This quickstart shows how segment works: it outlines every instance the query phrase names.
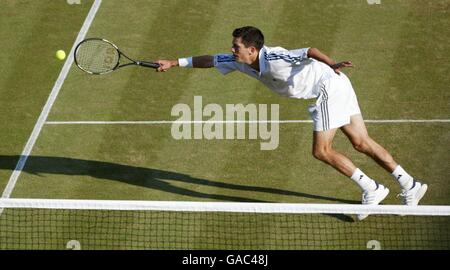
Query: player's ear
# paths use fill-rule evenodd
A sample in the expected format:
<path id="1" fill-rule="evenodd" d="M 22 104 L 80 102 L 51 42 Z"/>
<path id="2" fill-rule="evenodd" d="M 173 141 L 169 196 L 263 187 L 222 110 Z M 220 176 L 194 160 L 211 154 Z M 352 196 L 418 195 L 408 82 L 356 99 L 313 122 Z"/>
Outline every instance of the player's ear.
<path id="1" fill-rule="evenodd" d="M 249 54 L 254 55 L 252 54 L 258 53 L 257 49 L 255 48 L 257 47 L 251 46 L 249 48 Z"/>

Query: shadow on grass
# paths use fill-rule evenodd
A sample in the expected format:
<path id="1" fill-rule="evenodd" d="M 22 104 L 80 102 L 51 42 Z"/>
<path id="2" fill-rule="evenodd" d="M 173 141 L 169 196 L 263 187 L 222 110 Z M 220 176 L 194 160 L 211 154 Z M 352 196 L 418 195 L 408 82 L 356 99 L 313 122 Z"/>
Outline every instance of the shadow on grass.
<path id="1" fill-rule="evenodd" d="M 197 191 L 172 185 L 171 182 L 180 182 L 206 186 L 210 186 L 239 191 L 249 191 L 299 197 L 337 202 L 354 204 L 359 202 L 357 201 L 328 197 L 274 188 L 233 184 L 192 177 L 186 174 L 149 168 L 139 167 L 108 162 L 60 157 L 36 156 L 29 156 L 23 171 L 34 175 L 45 174 L 83 175 L 101 179 L 117 181 L 129 184 L 176 194 L 199 198 L 212 199 L 221 201 L 244 202 L 270 202 L 236 196 L 232 196 L 217 194 L 210 194 Z M 20 157 L 16 155 L 10 156 L 0 155 L 0 169 L 14 170 Z M 352 222 L 353 218 L 343 215 L 328 215 L 347 222 Z"/>

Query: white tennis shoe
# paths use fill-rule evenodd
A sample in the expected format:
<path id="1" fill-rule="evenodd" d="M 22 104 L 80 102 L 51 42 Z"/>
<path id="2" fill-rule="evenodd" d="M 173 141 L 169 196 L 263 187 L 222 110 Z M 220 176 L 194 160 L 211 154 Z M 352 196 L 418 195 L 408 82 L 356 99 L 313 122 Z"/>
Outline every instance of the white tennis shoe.
<path id="1" fill-rule="evenodd" d="M 381 201 L 385 199 L 389 192 L 389 189 L 380 184 L 377 184 L 377 189 L 373 191 L 365 191 L 362 196 L 362 204 L 365 205 L 378 205 Z M 370 215 L 366 214 L 358 214 L 357 216 L 358 220 L 362 220 L 368 217 Z"/>
<path id="2" fill-rule="evenodd" d="M 403 205 L 414 206 L 418 205 L 419 202 L 426 192 L 427 190 L 427 185 L 420 182 L 414 180 L 413 182 L 413 186 L 411 189 L 407 190 L 403 190 L 402 193 L 398 194 L 398 197 L 400 197 Z"/>

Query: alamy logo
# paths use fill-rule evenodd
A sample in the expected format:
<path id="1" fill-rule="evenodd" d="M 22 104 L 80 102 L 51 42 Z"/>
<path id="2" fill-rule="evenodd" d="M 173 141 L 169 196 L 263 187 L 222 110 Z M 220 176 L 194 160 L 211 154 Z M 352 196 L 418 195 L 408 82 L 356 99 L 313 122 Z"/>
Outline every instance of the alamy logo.
<path id="1" fill-rule="evenodd" d="M 203 106 L 203 101 L 201 96 L 194 96 L 194 109 L 186 104 L 176 104 L 171 111 L 171 116 L 180 117 L 172 124 L 171 131 L 172 137 L 177 140 L 186 139 L 205 139 L 209 140 L 216 139 L 225 139 L 229 140 L 236 139 L 261 139 L 260 150 L 273 150 L 277 148 L 279 144 L 279 104 L 271 104 L 270 109 L 270 118 L 267 104 L 248 104 L 244 106 L 243 104 L 226 104 L 225 110 L 218 104 L 213 103 Z M 248 132 L 246 132 L 246 126 L 248 126 Z M 209 119 L 203 120 L 204 116 Z"/>

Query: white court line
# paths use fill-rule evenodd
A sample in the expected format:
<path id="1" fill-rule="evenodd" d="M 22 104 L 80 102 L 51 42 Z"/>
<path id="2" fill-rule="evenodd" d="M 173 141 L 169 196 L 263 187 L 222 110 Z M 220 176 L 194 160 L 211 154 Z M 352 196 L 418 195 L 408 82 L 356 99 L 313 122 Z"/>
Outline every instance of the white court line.
<path id="1" fill-rule="evenodd" d="M 205 123 L 212 124 L 219 123 L 217 124 L 248 123 L 276 123 L 280 124 L 289 123 L 312 123 L 312 120 L 279 120 L 257 121 L 252 121 L 248 120 L 242 121 L 238 120 L 224 121 L 210 121 L 206 120 L 202 121 L 188 121 L 166 120 L 157 120 L 155 121 L 48 121 L 44 124 L 51 125 L 147 125 L 170 124 L 176 123 L 179 124 L 198 124 Z M 374 120 L 363 120 L 367 123 L 450 123 L 450 119 L 424 119 L 416 120 L 410 119 Z"/>
<path id="2" fill-rule="evenodd" d="M 21 173 L 38 137 L 45 122 L 67 75 L 73 62 L 73 58 L 72 55 L 77 44 L 83 40 L 101 4 L 102 0 L 95 0 L 74 43 L 56 82 L 44 107 L 25 146 L 24 149 L 3 193 L 1 198 L 9 198 L 14 188 L 18 178 Z M 0 216 L 3 210 L 4 209 L 0 209 Z"/>

